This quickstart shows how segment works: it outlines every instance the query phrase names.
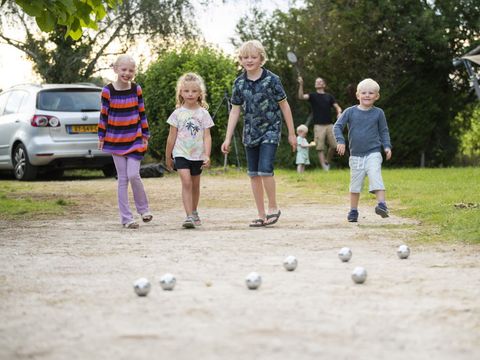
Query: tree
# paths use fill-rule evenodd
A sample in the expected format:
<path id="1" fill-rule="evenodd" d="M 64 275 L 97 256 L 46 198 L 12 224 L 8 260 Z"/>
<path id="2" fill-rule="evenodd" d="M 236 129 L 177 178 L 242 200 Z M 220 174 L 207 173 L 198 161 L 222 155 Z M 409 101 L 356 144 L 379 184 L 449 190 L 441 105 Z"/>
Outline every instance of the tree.
<path id="1" fill-rule="evenodd" d="M 5 43 L 11 45 L 24 52 L 34 64 L 34 68 L 46 82 L 60 82 L 87 81 L 99 71 L 109 65 L 105 58 L 120 53 L 127 52 L 130 47 L 140 40 L 147 42 L 157 49 L 166 46 L 176 41 L 194 36 L 196 27 L 191 21 L 190 13 L 192 9 L 189 0 L 122 0 L 119 6 L 115 9 L 110 8 L 99 23 L 97 32 L 84 30 L 82 36 L 78 41 L 66 36 L 69 30 L 67 26 L 58 24 L 54 25 L 54 31 L 47 33 L 40 33 L 35 29 L 34 20 L 13 3 L 8 3 L 3 6 L 2 22 L 3 27 L 8 23 L 23 27 L 26 39 L 22 41 L 6 36 L 4 32 L 0 33 L 0 39 Z"/>
<path id="2" fill-rule="evenodd" d="M 469 104 L 465 110 L 461 112 L 456 116 L 454 125 L 452 128 L 452 135 L 459 139 L 459 151 L 457 155 L 458 162 L 463 165 L 469 165 L 480 166 L 480 104 L 478 101 L 475 103 Z"/>
<path id="3" fill-rule="evenodd" d="M 64 26 L 66 29 L 65 34 L 75 40 L 77 40 L 81 37 L 83 28 L 97 29 L 97 24 L 107 13 L 108 9 L 113 9 L 117 7 L 122 0 L 88 0 L 90 1 L 74 0 L 55 1 L 47 0 L 14 0 L 17 5 L 21 7 L 23 11 L 35 19 L 38 26 L 43 32 L 51 32 L 58 26 Z M 2 7 L 8 0 L 2 0 Z"/>
<path id="4" fill-rule="evenodd" d="M 288 13 L 277 11 L 269 18 L 258 14 L 247 16 L 236 28 L 242 39 L 257 37 L 265 44 L 271 61 L 267 64 L 283 78 L 291 99 L 295 99 L 297 86 L 293 69 L 286 59 L 286 51 L 295 50 L 307 85 L 312 84 L 316 76 L 323 76 L 341 105 L 345 107 L 357 103 L 350 90 L 362 79 L 370 76 L 381 84 L 381 97 L 378 103 L 386 112 L 394 147 L 393 164 L 418 165 L 423 152 L 429 165 L 450 164 L 454 157 L 456 141 L 449 136 L 451 123 L 455 116 L 471 99 L 465 95 L 468 82 L 465 75 L 453 69 L 451 59 L 463 53 L 468 42 L 480 38 L 480 4 L 474 0 L 442 0 L 438 1 L 408 0 L 400 2 L 392 0 L 305 0 L 303 7 L 291 9 Z M 303 123 L 308 108 L 306 104 L 291 100 L 296 117 Z"/>
<path id="5" fill-rule="evenodd" d="M 181 75 L 187 72 L 195 72 L 202 76 L 205 81 L 207 89 L 207 101 L 210 106 L 209 111 L 214 118 L 215 125 L 212 129 L 212 162 L 221 163 L 224 156 L 220 153 L 220 146 L 225 136 L 227 120 L 227 109 L 224 100 L 225 92 L 231 89 L 237 70 L 235 62 L 229 57 L 211 47 L 195 45 L 191 43 L 186 43 L 180 48 L 160 53 L 158 60 L 150 65 L 146 72 L 138 75 L 137 79 L 143 89 L 146 107 L 146 111 L 152 135 L 149 145 L 151 154 L 160 159 L 163 158 L 169 127 L 166 121 L 175 108 L 176 82 Z"/>

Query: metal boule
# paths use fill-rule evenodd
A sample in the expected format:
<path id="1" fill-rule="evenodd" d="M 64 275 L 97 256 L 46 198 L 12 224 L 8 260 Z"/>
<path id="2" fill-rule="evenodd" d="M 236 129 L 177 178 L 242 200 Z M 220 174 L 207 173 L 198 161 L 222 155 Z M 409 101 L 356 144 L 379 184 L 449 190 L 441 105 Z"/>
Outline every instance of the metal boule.
<path id="1" fill-rule="evenodd" d="M 173 290 L 176 284 L 176 280 L 175 276 L 169 273 L 166 273 L 161 277 L 159 282 L 163 290 Z"/>
<path id="2" fill-rule="evenodd" d="M 135 293 L 139 296 L 147 296 L 151 288 L 151 285 L 148 279 L 144 278 L 140 278 L 136 280 L 133 285 Z"/>
<path id="3" fill-rule="evenodd" d="M 246 279 L 245 279 L 247 287 L 252 290 L 254 290 L 261 286 L 262 280 L 261 276 L 257 273 L 255 272 L 251 272 L 251 273 L 247 275 Z"/>
<path id="4" fill-rule="evenodd" d="M 367 277 L 367 272 L 364 267 L 359 266 L 357 268 L 356 266 L 351 275 L 353 281 L 358 284 L 361 284 L 365 282 Z"/>
<path id="5" fill-rule="evenodd" d="M 283 264 L 284 268 L 288 271 L 294 271 L 296 268 L 298 264 L 298 262 L 295 256 L 289 255 L 291 256 L 288 256 L 284 259 Z"/>

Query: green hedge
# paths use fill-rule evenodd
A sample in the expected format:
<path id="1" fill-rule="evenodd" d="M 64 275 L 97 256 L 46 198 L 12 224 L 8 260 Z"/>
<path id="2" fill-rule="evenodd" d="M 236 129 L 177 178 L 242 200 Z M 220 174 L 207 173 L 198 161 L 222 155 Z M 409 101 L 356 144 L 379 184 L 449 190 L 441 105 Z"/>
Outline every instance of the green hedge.
<path id="1" fill-rule="evenodd" d="M 166 122 L 169 116 L 175 109 L 175 89 L 178 78 L 186 72 L 195 72 L 202 76 L 205 81 L 207 89 L 207 101 L 210 107 L 209 112 L 214 118 L 215 125 L 212 129 L 212 162 L 219 164 L 223 163 L 223 155 L 220 150 L 220 146 L 225 136 L 227 120 L 227 106 L 225 101 L 222 105 L 222 101 L 227 91 L 229 97 L 233 81 L 239 72 L 234 60 L 214 48 L 187 44 L 179 49 L 172 50 L 162 53 L 157 61 L 149 66 L 145 72 L 138 74 L 137 79 L 143 89 L 147 116 L 152 135 L 150 143 L 150 155 L 160 160 L 164 160 L 165 146 L 169 131 L 169 127 Z"/>

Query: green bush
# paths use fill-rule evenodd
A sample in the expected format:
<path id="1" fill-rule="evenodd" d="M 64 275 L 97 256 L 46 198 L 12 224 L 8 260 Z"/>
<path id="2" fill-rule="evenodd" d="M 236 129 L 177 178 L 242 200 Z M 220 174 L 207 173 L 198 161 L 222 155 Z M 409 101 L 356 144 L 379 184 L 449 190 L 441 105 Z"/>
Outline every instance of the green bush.
<path id="1" fill-rule="evenodd" d="M 456 159 L 458 164 L 469 166 L 476 166 L 480 165 L 480 105 L 476 103 L 467 107 L 466 110 L 457 115 L 451 135 L 458 139 L 459 143 L 459 152 Z"/>
<path id="2" fill-rule="evenodd" d="M 162 53 L 157 61 L 149 66 L 147 70 L 137 76 L 137 81 L 142 85 L 147 115 L 151 132 L 150 150 L 151 156 L 164 161 L 165 146 L 169 130 L 169 126 L 166 122 L 169 116 L 175 109 L 175 94 L 176 82 L 181 75 L 187 72 L 195 72 L 202 76 L 205 81 L 207 89 L 207 101 L 210 107 L 209 112 L 214 118 L 215 126 L 211 129 L 212 139 L 212 162 L 219 164 L 223 162 L 223 155 L 220 150 L 220 146 L 224 139 L 228 117 L 226 102 L 221 103 L 227 91 L 229 98 L 233 82 L 238 72 L 237 66 L 234 60 L 221 52 L 210 47 L 194 45 L 189 43 L 179 49 L 175 49 Z"/>

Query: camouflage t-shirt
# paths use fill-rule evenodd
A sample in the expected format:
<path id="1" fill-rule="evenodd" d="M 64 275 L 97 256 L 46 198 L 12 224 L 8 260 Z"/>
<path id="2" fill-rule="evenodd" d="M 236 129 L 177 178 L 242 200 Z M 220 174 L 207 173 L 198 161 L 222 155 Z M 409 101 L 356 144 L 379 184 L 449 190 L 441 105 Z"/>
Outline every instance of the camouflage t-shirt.
<path id="1" fill-rule="evenodd" d="M 280 140 L 282 120 L 282 115 L 279 103 L 286 100 L 286 94 L 278 76 L 264 68 L 261 77 L 254 81 L 248 79 L 245 71 L 234 82 L 231 101 L 232 104 L 242 106 L 244 118 L 243 143 L 247 146 L 255 146 L 264 143 L 278 144 Z"/>

